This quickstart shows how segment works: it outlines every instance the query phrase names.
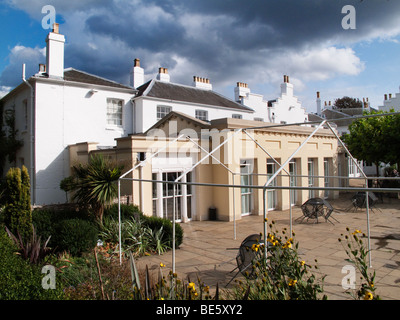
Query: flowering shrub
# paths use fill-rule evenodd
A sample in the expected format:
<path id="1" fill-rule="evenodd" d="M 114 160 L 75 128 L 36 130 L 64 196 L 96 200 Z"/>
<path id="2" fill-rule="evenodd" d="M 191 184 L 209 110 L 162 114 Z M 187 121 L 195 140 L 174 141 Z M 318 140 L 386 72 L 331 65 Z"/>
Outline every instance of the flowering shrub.
<path id="1" fill-rule="evenodd" d="M 152 281 L 146 267 L 145 283 L 144 287 L 137 283 L 134 286 L 134 300 L 140 300 L 144 299 L 151 300 L 206 300 L 213 299 L 209 291 L 210 287 L 206 285 L 197 277 L 197 283 L 193 282 L 188 278 L 187 281 L 179 279 L 176 273 L 169 271 L 168 276 L 164 277 L 162 270 L 165 266 L 162 262 L 160 264 L 158 281 Z"/>
<path id="2" fill-rule="evenodd" d="M 267 236 L 267 258 L 264 257 L 264 243 L 254 244 L 249 250 L 256 252 L 256 258 L 253 262 L 252 269 L 253 276 L 251 278 L 247 277 L 245 281 L 237 281 L 237 285 L 233 289 L 228 295 L 229 298 L 238 299 L 243 297 L 256 300 L 264 299 L 273 300 L 291 300 L 295 299 L 306 300 L 326 299 L 326 296 L 318 297 L 323 291 L 322 285 L 324 278 L 318 279 L 311 271 L 313 267 L 299 257 L 298 252 L 298 244 L 294 239 L 294 233 L 288 236 L 286 228 L 280 233 L 273 229 L 274 223 L 269 224 L 271 231 Z"/>
<path id="3" fill-rule="evenodd" d="M 344 238 L 339 238 L 338 241 L 342 243 L 346 253 L 349 257 L 348 261 L 354 264 L 356 268 L 361 274 L 361 278 L 362 282 L 358 289 L 355 289 L 355 292 L 350 290 L 346 291 L 349 294 L 355 299 L 374 300 L 380 300 L 379 296 L 375 294 L 376 288 L 374 284 L 375 278 L 375 270 L 373 273 L 369 272 L 368 262 L 367 261 L 368 251 L 365 247 L 360 235 L 363 237 L 367 237 L 360 230 L 356 230 L 352 233 L 349 228 L 346 228 L 347 234 L 345 235 L 340 235 Z"/>

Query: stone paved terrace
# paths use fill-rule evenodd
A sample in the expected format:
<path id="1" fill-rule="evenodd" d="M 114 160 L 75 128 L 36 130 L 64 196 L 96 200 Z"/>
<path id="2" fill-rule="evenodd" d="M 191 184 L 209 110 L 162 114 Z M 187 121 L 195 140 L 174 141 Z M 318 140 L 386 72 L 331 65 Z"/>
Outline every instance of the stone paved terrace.
<path id="1" fill-rule="evenodd" d="M 189 276 L 191 280 L 196 280 L 197 274 L 203 282 L 215 289 L 216 282 L 223 289 L 236 272 L 230 273 L 236 266 L 236 254 L 241 242 L 247 235 L 263 232 L 263 217 L 251 215 L 236 221 L 236 240 L 234 240 L 233 222 L 211 221 L 192 221 L 181 225 L 184 230 L 184 242 L 176 252 L 176 271 L 179 278 L 183 279 Z M 339 200 L 330 201 L 335 209 L 333 216 L 339 223 L 334 220 L 332 224 L 323 220 L 319 223 L 307 222 L 299 223 L 294 220 L 302 215 L 300 208 L 296 207 L 292 208 L 293 228 L 295 239 L 299 244 L 299 255 L 309 264 L 314 265 L 317 258 L 319 270 L 312 269 L 316 275 L 326 275 L 324 283 L 324 292 L 330 300 L 352 299 L 344 290 L 341 285 L 344 274 L 341 269 L 350 263 L 345 260 L 347 256 L 342 245 L 338 240 L 341 234 L 346 234 L 346 226 L 353 232 L 356 228 L 367 234 L 367 222 L 365 209 L 356 211 L 347 210 L 351 205 L 351 194 L 342 194 Z M 375 284 L 378 294 L 385 300 L 400 300 L 400 199 L 384 197 L 383 203 L 377 204 L 376 208 L 370 212 L 371 248 L 372 266 L 371 271 L 376 270 L 376 279 Z M 138 262 L 139 268 L 144 268 L 146 264 L 152 272 L 157 272 L 160 262 L 164 263 L 167 269 L 172 269 L 172 253 L 168 252 L 160 256 L 149 256 L 140 258 Z M 274 219 L 277 231 L 281 231 L 285 226 L 289 231 L 289 210 L 285 211 L 269 211 L 268 216 L 269 222 Z M 360 275 L 357 271 L 356 281 L 360 285 Z M 233 281 L 228 287 L 234 285 Z M 368 243 L 366 238 L 363 243 Z M 239 275 L 237 279 L 243 276 Z"/>

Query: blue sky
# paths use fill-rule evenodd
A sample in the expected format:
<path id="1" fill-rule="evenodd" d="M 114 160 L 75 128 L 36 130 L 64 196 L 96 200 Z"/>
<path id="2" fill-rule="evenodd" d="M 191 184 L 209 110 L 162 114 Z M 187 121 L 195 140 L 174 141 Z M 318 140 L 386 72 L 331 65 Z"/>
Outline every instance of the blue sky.
<path id="1" fill-rule="evenodd" d="M 233 89 L 238 81 L 248 83 L 252 92 L 262 94 L 266 100 L 277 98 L 284 73 L 288 75 L 295 88 L 295 93 L 309 112 L 315 111 L 316 91 L 320 91 L 322 100 L 332 101 L 345 95 L 360 99 L 368 97 L 373 107 L 382 106 L 384 93 L 399 93 L 400 78 L 400 1 L 396 0 L 302 0 L 251 0 L 88 0 L 84 1 L 40 0 L 1 0 L 0 5 L 0 96 L 21 82 L 21 63 L 26 63 L 28 77 L 38 71 L 38 63 L 45 63 L 44 51 L 46 34 L 50 31 L 42 28 L 41 21 L 45 15 L 41 11 L 44 5 L 53 5 L 56 10 L 61 33 L 66 36 L 65 57 L 65 67 L 72 67 L 123 83 L 129 84 L 129 72 L 135 58 L 140 58 L 148 79 L 154 77 L 159 66 L 168 67 L 172 82 L 190 84 L 194 75 L 210 78 L 215 90 L 233 99 Z M 340 10 L 346 5 L 354 5 L 357 29 L 344 30 L 341 24 L 345 15 Z"/>

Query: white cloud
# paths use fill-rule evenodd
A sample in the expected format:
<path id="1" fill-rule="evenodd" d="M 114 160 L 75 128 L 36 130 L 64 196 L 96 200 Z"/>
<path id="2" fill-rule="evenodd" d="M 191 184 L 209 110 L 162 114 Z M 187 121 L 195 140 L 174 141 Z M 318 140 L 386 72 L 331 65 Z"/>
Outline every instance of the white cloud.
<path id="1" fill-rule="evenodd" d="M 27 47 L 21 45 L 17 45 L 11 49 L 8 57 L 9 63 L 3 70 L 0 76 L 0 85 L 13 86 L 17 86 L 22 80 L 22 64 L 26 64 L 26 78 L 28 78 L 32 75 L 38 72 L 38 67 L 39 63 L 45 63 L 45 55 L 46 49 L 38 47 L 33 48 Z"/>

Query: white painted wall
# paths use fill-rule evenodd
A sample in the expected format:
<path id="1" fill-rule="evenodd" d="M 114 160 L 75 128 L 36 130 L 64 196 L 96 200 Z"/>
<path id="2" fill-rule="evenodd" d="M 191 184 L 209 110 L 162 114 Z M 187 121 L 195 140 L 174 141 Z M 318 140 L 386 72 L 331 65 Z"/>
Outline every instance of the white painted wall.
<path id="1" fill-rule="evenodd" d="M 379 110 L 382 111 L 388 112 L 392 109 L 394 109 L 395 112 L 399 112 L 400 110 L 400 93 L 396 93 L 395 96 L 390 97 L 386 97 L 388 98 L 384 100 L 384 104 L 383 106 L 379 106 Z"/>
<path id="2" fill-rule="evenodd" d="M 245 105 L 255 110 L 255 113 L 253 117 L 258 117 L 263 118 L 265 122 L 280 123 L 294 123 L 307 121 L 308 117 L 306 110 L 301 104 L 297 97 L 293 95 L 294 91 L 293 84 L 287 82 L 281 83 L 281 95 L 273 102 L 271 107 L 268 107 L 268 102 L 262 95 L 251 93 L 250 88 L 235 87 L 235 98 Z"/>
<path id="3" fill-rule="evenodd" d="M 157 106 L 168 106 L 172 108 L 171 111 L 175 111 L 184 113 L 192 117 L 195 117 L 195 110 L 206 110 L 208 113 L 208 120 L 223 118 L 232 118 L 232 114 L 241 114 L 244 119 L 253 120 L 254 114 L 252 111 L 246 112 L 239 110 L 218 107 L 214 106 L 194 104 L 183 102 L 173 101 L 140 96 L 134 99 L 135 103 L 135 107 L 136 125 L 135 131 L 138 133 L 146 131 L 157 122 Z"/>
<path id="4" fill-rule="evenodd" d="M 133 95 L 127 90 L 121 91 L 93 86 L 90 87 L 71 85 L 62 81 L 54 81 L 38 80 L 36 87 L 36 106 L 35 151 L 36 157 L 35 161 L 36 181 L 36 204 L 65 202 L 65 193 L 59 189 L 59 184 L 62 179 L 70 174 L 69 154 L 67 149 L 68 145 L 86 141 L 99 143 L 99 146 L 115 146 L 114 139 L 132 133 L 132 105 L 130 100 Z M 107 104 L 107 98 L 115 98 L 124 100 L 123 115 L 123 127 L 108 127 L 106 122 Z M 93 94 L 88 93 L 94 87 L 97 92 Z"/>

